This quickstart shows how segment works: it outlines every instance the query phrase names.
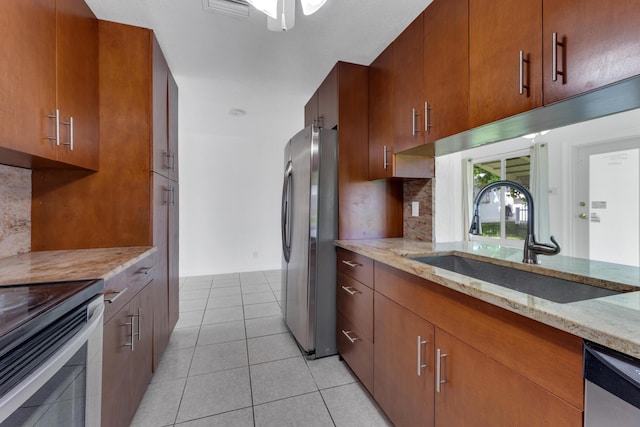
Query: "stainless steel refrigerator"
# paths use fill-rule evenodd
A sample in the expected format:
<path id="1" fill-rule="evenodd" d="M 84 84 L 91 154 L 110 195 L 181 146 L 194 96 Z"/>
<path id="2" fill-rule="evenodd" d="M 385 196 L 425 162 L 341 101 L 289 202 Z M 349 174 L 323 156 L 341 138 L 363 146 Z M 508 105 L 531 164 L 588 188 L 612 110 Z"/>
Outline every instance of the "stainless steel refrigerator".
<path id="1" fill-rule="evenodd" d="M 281 307 L 287 326 L 308 358 L 336 355 L 336 254 L 333 240 L 337 238 L 338 223 L 337 218 L 337 130 L 321 129 L 309 126 L 297 134 L 286 144 L 284 152 L 284 174 L 282 198 L 282 274 Z"/>

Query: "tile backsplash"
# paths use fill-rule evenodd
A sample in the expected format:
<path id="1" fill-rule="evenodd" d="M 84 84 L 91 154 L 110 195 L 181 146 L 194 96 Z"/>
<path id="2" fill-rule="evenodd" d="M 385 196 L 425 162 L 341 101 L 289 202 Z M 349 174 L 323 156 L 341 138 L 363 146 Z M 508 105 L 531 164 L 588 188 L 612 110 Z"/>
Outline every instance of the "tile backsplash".
<path id="1" fill-rule="evenodd" d="M 6 257 L 30 251 L 31 235 L 31 170 L 1 165 L 0 167 L 0 258 Z"/>
<path id="2" fill-rule="evenodd" d="M 433 242 L 433 191 L 434 179 L 417 179 L 403 182 L 403 234 L 405 238 L 429 242 Z M 412 216 L 412 202 L 418 202 L 419 208 L 417 217 Z"/>

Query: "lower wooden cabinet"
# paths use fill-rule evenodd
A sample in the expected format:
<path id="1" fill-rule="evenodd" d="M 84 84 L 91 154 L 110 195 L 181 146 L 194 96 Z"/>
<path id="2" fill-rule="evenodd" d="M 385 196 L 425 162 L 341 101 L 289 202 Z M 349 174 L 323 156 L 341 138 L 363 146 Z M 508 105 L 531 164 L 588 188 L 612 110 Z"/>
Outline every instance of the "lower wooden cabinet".
<path id="1" fill-rule="evenodd" d="M 376 292 L 374 298 L 374 334 L 375 338 L 374 353 L 374 397 L 396 426 L 434 426 L 434 420 L 434 338 L 434 326 L 396 303 Z"/>
<path id="2" fill-rule="evenodd" d="M 129 425 L 152 377 L 153 335 L 153 299 L 154 283 L 152 280 L 135 296 L 109 320 L 104 324 L 103 347 L 102 427 L 110 426 L 119 427 Z"/>
<path id="3" fill-rule="evenodd" d="M 440 380 L 440 391 L 435 393 L 435 425 L 444 427 L 467 426 L 582 426 L 582 411 L 560 399 L 548 391 L 514 371 L 497 362 L 488 355 L 477 350 L 464 342 L 441 330 L 436 327 L 435 338 L 441 359 L 439 365 L 441 370 L 435 374 Z"/>
<path id="4" fill-rule="evenodd" d="M 368 287 L 343 273 L 338 272 L 338 351 L 396 426 L 539 426 L 581 426 L 583 415 L 582 342 L 580 338 L 401 271 L 382 263 L 373 262 L 373 277 Z M 373 318 L 373 332 L 367 336 L 365 325 L 369 324 Z M 372 301 L 371 306 L 364 303 L 366 294 Z M 348 251 L 342 251 L 340 257 L 351 255 Z"/>

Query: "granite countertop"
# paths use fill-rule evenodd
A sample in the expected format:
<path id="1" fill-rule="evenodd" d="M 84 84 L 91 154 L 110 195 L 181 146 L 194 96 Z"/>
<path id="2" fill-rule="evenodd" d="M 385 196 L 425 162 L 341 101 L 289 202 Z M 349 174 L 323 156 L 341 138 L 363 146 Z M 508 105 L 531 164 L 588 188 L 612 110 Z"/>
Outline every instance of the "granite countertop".
<path id="1" fill-rule="evenodd" d="M 73 280 L 96 279 L 101 278 L 106 280 L 124 270 L 141 259 L 157 251 L 156 247 L 124 247 L 32 252 L 0 259 L 0 286 L 4 285 Z"/>
<path id="2" fill-rule="evenodd" d="M 399 238 L 392 239 L 337 240 L 336 245 L 449 288 L 530 318 L 640 359 L 640 268 L 563 256 L 541 257 L 542 265 L 528 265 L 522 263 L 522 250 L 491 244 L 472 242 L 429 243 Z M 463 256 L 565 279 L 579 281 L 597 286 L 622 290 L 626 293 L 571 303 L 557 303 L 422 263 L 411 258 L 449 254 Z"/>

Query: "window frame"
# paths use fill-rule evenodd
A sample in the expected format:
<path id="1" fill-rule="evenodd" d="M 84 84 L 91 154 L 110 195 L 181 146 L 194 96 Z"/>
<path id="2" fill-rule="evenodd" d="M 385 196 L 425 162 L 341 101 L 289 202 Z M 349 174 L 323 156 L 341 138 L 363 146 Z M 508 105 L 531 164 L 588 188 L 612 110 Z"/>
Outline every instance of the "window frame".
<path id="1" fill-rule="evenodd" d="M 506 163 L 508 159 L 519 157 L 528 156 L 531 160 L 531 148 L 526 148 L 509 152 L 488 156 L 471 159 L 471 171 L 469 190 L 471 194 L 467 195 L 472 204 L 471 209 L 471 213 L 473 213 L 474 206 L 473 202 L 475 198 L 473 181 L 474 177 L 473 174 L 474 166 L 479 163 L 500 162 L 500 180 L 506 180 Z M 489 243 L 512 247 L 521 247 L 524 240 L 510 239 L 506 239 L 506 226 L 505 209 L 506 205 L 505 196 L 505 187 L 499 188 L 500 194 L 500 237 L 491 237 L 479 235 L 469 235 L 470 242 Z M 531 166 L 529 169 L 529 177 L 531 177 Z"/>

